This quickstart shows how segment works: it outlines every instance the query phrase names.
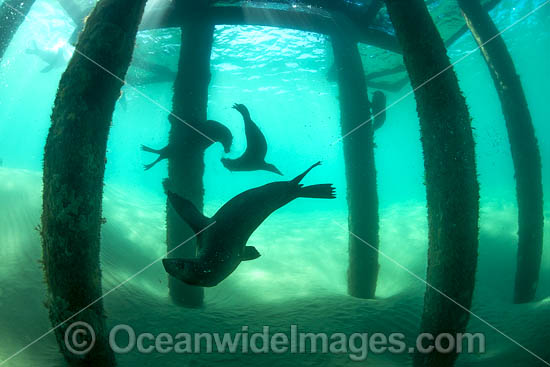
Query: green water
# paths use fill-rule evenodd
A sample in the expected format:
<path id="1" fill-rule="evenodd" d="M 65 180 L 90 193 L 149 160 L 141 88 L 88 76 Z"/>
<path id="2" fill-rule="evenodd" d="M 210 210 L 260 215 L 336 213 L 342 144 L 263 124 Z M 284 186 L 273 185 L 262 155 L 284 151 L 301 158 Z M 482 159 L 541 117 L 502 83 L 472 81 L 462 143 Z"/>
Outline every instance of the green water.
<path id="1" fill-rule="evenodd" d="M 387 111 L 388 119 L 375 136 L 381 222 L 381 262 L 377 301 L 364 301 L 346 297 L 347 247 L 345 181 L 336 84 L 327 81 L 326 74 L 332 62 L 330 43 L 325 36 L 275 28 L 218 26 L 212 57 L 212 81 L 209 94 L 208 117 L 228 125 L 235 138 L 231 159 L 239 156 L 246 146 L 241 116 L 230 108 L 233 103 L 245 103 L 269 142 L 267 161 L 275 164 L 289 179 L 320 159 L 324 164 L 307 175 L 306 183 L 332 182 L 337 188 L 338 200 L 298 200 L 276 212 L 254 234 L 248 242 L 263 254 L 258 260 L 244 263 L 222 284 L 206 292 L 206 307 L 201 310 L 183 310 L 172 305 L 168 297 L 166 274 L 158 262 L 104 299 L 109 325 L 128 324 L 142 332 L 226 331 L 238 332 L 244 324 L 260 332 L 262 324 L 286 331 L 293 323 L 310 332 L 402 332 L 412 339 L 419 326 L 425 285 L 402 267 L 424 278 L 426 265 L 427 229 L 423 161 L 416 105 L 412 94 Z M 40 215 L 42 154 L 57 86 L 65 66 L 41 74 L 45 64 L 38 58 L 25 52 L 35 41 L 41 48 L 54 49 L 65 47 L 68 62 L 71 50 L 66 44 L 75 27 L 55 2 L 38 0 L 13 40 L 0 66 L 0 232 L 0 363 L 51 329 L 43 302 L 46 297 L 40 261 L 41 249 L 36 227 Z M 517 221 L 514 175 L 504 120 L 490 74 L 472 37 L 467 33 L 448 50 L 453 62 L 474 51 L 455 67 L 473 118 L 481 198 L 479 266 L 473 312 L 543 359 L 550 360 L 547 344 L 550 337 L 550 278 L 549 231 L 550 205 L 545 203 L 545 247 L 537 301 L 527 305 L 511 305 L 515 265 Z M 139 150 L 140 144 L 161 148 L 167 141 L 172 93 L 171 83 L 124 87 L 125 105 L 118 103 L 109 139 L 105 181 L 104 216 L 108 219 L 102 234 L 102 263 L 104 288 L 107 292 L 165 254 L 165 199 L 160 182 L 168 175 L 165 160 L 146 173 L 142 168 L 155 157 Z M 524 85 L 541 151 L 545 198 L 550 197 L 550 117 L 548 112 L 550 73 L 550 4 L 503 34 Z M 133 353 L 117 356 L 120 366 L 209 366 L 215 362 L 238 366 L 265 364 L 276 366 L 317 365 L 329 366 L 357 364 L 344 355 L 321 354 L 243 355 L 145 355 Z M 209 216 L 239 192 L 280 179 L 268 172 L 230 173 L 219 163 L 224 149 L 217 143 L 206 152 L 205 211 Z M 487 334 L 487 350 L 485 354 L 462 355 L 457 366 L 544 366 L 543 362 L 473 316 L 468 330 Z M 175 71 L 179 48 L 179 30 L 140 32 L 135 53 L 151 61 L 162 63 Z M 64 365 L 51 333 L 4 365 L 9 366 L 55 366 Z M 504 1 L 491 13 L 500 29 L 504 29 L 545 1 Z M 371 366 L 399 366 L 408 364 L 410 355 L 369 355 Z M 409 84 L 399 92 L 388 94 L 388 105 L 411 92 Z"/>

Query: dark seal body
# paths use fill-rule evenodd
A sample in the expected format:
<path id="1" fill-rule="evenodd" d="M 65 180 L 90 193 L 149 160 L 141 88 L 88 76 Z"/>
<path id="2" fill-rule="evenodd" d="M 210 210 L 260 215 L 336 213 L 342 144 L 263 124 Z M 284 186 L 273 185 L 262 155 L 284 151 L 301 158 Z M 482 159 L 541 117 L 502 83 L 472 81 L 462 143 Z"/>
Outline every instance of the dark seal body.
<path id="1" fill-rule="evenodd" d="M 197 129 L 202 134 L 211 140 L 202 139 L 205 141 L 205 149 L 217 142 L 222 144 L 226 153 L 229 153 L 233 142 L 233 137 L 229 129 L 219 122 L 212 120 L 207 120 Z M 175 149 L 170 144 L 160 149 L 154 149 L 144 145 L 140 146 L 143 151 L 158 154 L 158 156 L 156 160 L 149 164 L 143 165 L 146 171 L 154 167 L 158 163 L 163 160 L 172 157 L 178 153 L 177 149 Z"/>
<path id="2" fill-rule="evenodd" d="M 236 159 L 229 159 L 225 158 L 221 159 L 222 164 L 230 171 L 249 171 L 262 170 L 271 172 L 282 175 L 279 169 L 272 164 L 265 162 L 266 155 L 268 150 L 267 143 L 264 135 L 256 124 L 251 118 L 250 114 L 246 106 L 242 104 L 236 104 L 232 107 L 239 112 L 243 116 L 247 145 L 246 149 L 242 156 Z"/>
<path id="3" fill-rule="evenodd" d="M 209 287 L 214 286 L 226 278 L 237 268 L 241 261 L 253 260 L 260 256 L 259 252 L 253 247 L 245 245 L 252 234 L 270 214 L 297 198 L 302 197 L 331 199 L 335 198 L 333 185 L 327 184 L 304 186 L 299 183 L 303 178 L 318 163 L 291 181 L 276 182 L 246 191 L 238 195 L 222 206 L 212 218 L 206 218 L 187 200 L 182 198 L 175 194 L 168 192 L 169 201 L 178 213 L 198 234 L 199 253 L 197 259 L 164 259 L 163 263 L 167 272 L 174 277 L 188 284 Z"/>

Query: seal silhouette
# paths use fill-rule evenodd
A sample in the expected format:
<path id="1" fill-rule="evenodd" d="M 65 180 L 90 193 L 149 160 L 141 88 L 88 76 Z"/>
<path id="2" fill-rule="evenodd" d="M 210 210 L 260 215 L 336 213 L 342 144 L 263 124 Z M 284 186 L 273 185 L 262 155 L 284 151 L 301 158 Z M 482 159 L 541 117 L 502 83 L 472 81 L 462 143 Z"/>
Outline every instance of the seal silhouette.
<path id="1" fill-rule="evenodd" d="M 251 118 L 248 110 L 246 106 L 242 104 L 234 104 L 233 108 L 241 113 L 244 121 L 247 144 L 247 148 L 241 157 L 234 159 L 222 158 L 221 161 L 226 168 L 231 171 L 248 171 L 263 170 L 282 175 L 282 173 L 272 164 L 264 162 L 267 152 L 267 142 L 264 135 Z"/>
<path id="2" fill-rule="evenodd" d="M 27 49 L 26 52 L 28 54 L 37 56 L 48 65 L 42 69 L 40 73 L 47 73 L 55 69 L 63 66 L 66 61 L 63 47 L 58 48 L 57 51 L 48 50 L 39 48 L 37 42 L 33 40 L 32 47 Z"/>
<path id="3" fill-rule="evenodd" d="M 380 128 L 385 123 L 386 119 L 386 97 L 384 93 L 380 91 L 376 91 L 373 95 L 372 100 L 372 115 L 374 116 L 373 120 L 373 129 L 376 130 Z"/>
<path id="4" fill-rule="evenodd" d="M 214 141 L 208 141 L 206 148 L 215 143 L 215 142 L 219 142 L 223 145 L 225 153 L 229 153 L 233 142 L 233 137 L 229 129 L 219 122 L 212 120 L 207 120 L 205 123 L 199 126 L 200 131 Z M 154 149 L 144 145 L 140 146 L 142 150 L 148 152 L 158 154 L 158 158 L 152 163 L 143 166 L 146 171 L 154 167 L 157 163 L 174 155 L 177 154 L 177 150 L 169 144 L 162 149 Z"/>
<path id="5" fill-rule="evenodd" d="M 247 241 L 252 234 L 268 216 L 278 209 L 298 198 L 312 198 L 335 199 L 335 188 L 330 184 L 324 184 L 305 186 L 300 182 L 313 168 L 321 164 L 318 162 L 297 177 L 290 181 L 273 182 L 241 193 L 222 206 L 212 218 L 205 217 L 191 202 L 167 190 L 168 199 L 172 206 L 181 217 L 194 231 L 197 235 L 198 247 L 198 257 L 189 259 L 175 258 L 164 259 L 163 264 L 166 271 L 172 276 L 190 285 L 209 287 L 215 286 L 230 275 L 242 261 L 254 260 L 261 255 L 253 246 L 246 246 Z"/>

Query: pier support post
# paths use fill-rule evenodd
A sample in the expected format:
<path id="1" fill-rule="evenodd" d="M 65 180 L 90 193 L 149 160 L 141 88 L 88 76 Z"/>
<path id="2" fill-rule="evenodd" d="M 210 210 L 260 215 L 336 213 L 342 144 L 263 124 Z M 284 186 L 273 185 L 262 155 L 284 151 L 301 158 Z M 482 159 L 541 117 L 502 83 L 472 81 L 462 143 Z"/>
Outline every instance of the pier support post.
<path id="1" fill-rule="evenodd" d="M 208 139 L 193 129 L 201 130 L 201 124 L 205 122 L 207 117 L 208 89 L 211 77 L 210 62 L 213 41 L 214 25 L 205 22 L 200 9 L 192 8 L 184 8 L 179 10 L 196 12 L 182 29 L 181 49 L 178 72 L 174 86 L 173 107 L 173 113 L 169 118 L 171 125 L 169 136 L 169 144 L 173 153 L 168 160 L 168 180 L 172 190 L 191 201 L 201 211 L 203 207 L 204 190 L 203 179 L 205 167 L 204 162 L 204 150 L 212 143 Z M 169 275 L 169 292 L 174 303 L 180 305 L 188 307 L 201 307 L 203 303 L 204 291 L 201 287 L 187 285 Z M 192 237 L 194 233 L 173 209 L 170 204 L 167 204 L 167 247 L 170 252 L 184 241 Z M 170 257 L 196 257 L 196 241 L 194 240 L 170 254 Z"/>
<path id="2" fill-rule="evenodd" d="M 543 197 L 541 159 L 539 148 L 527 102 L 520 79 L 516 71 L 513 60 L 502 37 L 487 11 L 482 6 L 479 0 L 458 0 L 467 24 L 479 46 L 488 66 L 501 102 L 502 109 L 505 119 L 515 172 L 519 224 L 518 239 L 518 252 L 514 296 L 514 303 L 524 303 L 532 301 L 535 297 L 538 283 L 543 245 Z"/>
<path id="3" fill-rule="evenodd" d="M 123 83 L 104 69 L 123 80 L 130 63 L 135 43 L 138 26 L 143 14 L 146 0 L 100 0 L 88 20 L 86 28 L 79 40 L 75 53 L 61 79 L 51 118 L 52 122 L 45 146 L 43 181 L 43 209 L 40 228 L 43 246 L 43 260 L 48 292 L 47 307 L 59 346 L 70 366 L 115 366 L 115 358 L 108 344 L 102 295 L 100 260 L 100 234 L 102 219 L 102 200 L 107 140 L 113 113 Z M 86 355 L 74 355 L 66 346 L 64 340 L 68 326 L 77 321 L 85 322 L 93 328 L 96 336 L 95 346 Z"/>
<path id="4" fill-rule="evenodd" d="M 339 90 L 340 108 L 347 187 L 349 241 L 348 293 L 352 296 L 360 298 L 374 298 L 376 289 L 379 266 L 378 259 L 379 233 L 379 226 L 378 203 L 372 121 L 367 122 L 371 116 L 364 71 L 357 44 L 346 39 L 342 36 L 333 36 L 332 41 Z M 368 245 L 361 241 L 367 241 Z"/>
<path id="5" fill-rule="evenodd" d="M 20 26 L 25 20 L 25 18 L 29 12 L 35 1 L 36 0 L 4 0 L 0 7 L 0 61 L 3 57 L 6 50 Z"/>
<path id="6" fill-rule="evenodd" d="M 456 335 L 465 331 L 469 318 L 468 310 L 471 306 L 477 263 L 479 204 L 479 188 L 476 171 L 474 142 L 471 126 L 471 120 L 465 99 L 461 92 L 455 72 L 452 68 L 443 42 L 423 0 L 386 0 L 388 11 L 403 50 L 404 61 L 415 92 L 424 156 L 428 212 L 429 240 L 427 282 L 421 328 L 421 332 L 436 336 L 445 333 Z M 457 357 L 456 351 L 445 354 L 434 351 L 429 354 L 415 353 L 414 358 L 414 367 L 448 367 L 453 365 Z M 435 78 L 442 70 L 447 70 Z"/>

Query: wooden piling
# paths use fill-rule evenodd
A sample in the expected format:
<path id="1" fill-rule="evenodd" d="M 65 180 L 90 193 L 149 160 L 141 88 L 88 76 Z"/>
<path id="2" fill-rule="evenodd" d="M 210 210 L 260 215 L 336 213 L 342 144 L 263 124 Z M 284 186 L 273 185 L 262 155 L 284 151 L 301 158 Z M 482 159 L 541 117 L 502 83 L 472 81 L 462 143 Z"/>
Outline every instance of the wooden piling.
<path id="1" fill-rule="evenodd" d="M 207 117 L 208 89 L 211 77 L 210 62 L 213 41 L 214 25 L 204 21 L 204 17 L 201 9 L 191 7 L 187 4 L 181 4 L 181 11 L 196 12 L 182 29 L 181 48 L 178 73 L 174 84 L 173 113 L 169 118 L 171 125 L 169 136 L 169 144 L 177 154 L 172 154 L 168 160 L 168 181 L 172 190 L 191 201 L 202 211 L 203 206 L 204 190 L 203 179 L 205 167 L 204 162 L 204 153 L 206 148 L 213 143 L 199 132 Z M 190 286 L 174 278 L 169 275 L 169 292 L 174 303 L 188 307 L 201 307 L 203 303 L 204 291 L 202 287 Z M 184 241 L 192 237 L 194 233 L 191 229 L 167 203 L 167 247 L 170 252 Z M 196 253 L 196 241 L 194 240 L 175 251 L 171 252 L 170 257 L 194 257 Z"/>
<path id="2" fill-rule="evenodd" d="M 488 66 L 501 102 L 502 110 L 505 118 L 515 171 L 519 226 L 518 237 L 518 250 L 514 297 L 514 303 L 524 303 L 533 301 L 535 297 L 539 278 L 543 245 L 543 194 L 540 152 L 525 94 L 519 77 L 516 71 L 513 60 L 504 41 L 489 14 L 482 6 L 479 0 L 458 0 L 467 24 L 480 48 Z"/>
<path id="3" fill-rule="evenodd" d="M 24 21 L 35 1 L 36 0 L 4 0 L 0 7 L 0 60 L 2 60 L 6 50 L 20 26 Z"/>
<path id="4" fill-rule="evenodd" d="M 386 0 L 388 11 L 403 50 L 404 61 L 414 89 L 421 129 L 421 138 L 424 154 L 429 230 L 429 241 L 427 282 L 421 328 L 421 333 L 429 333 L 435 337 L 443 333 L 448 333 L 454 336 L 465 331 L 468 322 L 474 287 L 477 262 L 479 203 L 479 188 L 476 171 L 474 143 L 469 112 L 455 73 L 452 68 L 443 42 L 423 0 Z M 425 354 L 417 352 L 414 356 L 414 367 L 451 367 L 457 358 L 456 347 L 449 353 L 441 353 L 435 350 Z M 424 347 L 433 346 L 433 341 L 426 340 Z"/>
<path id="5" fill-rule="evenodd" d="M 363 298 L 374 298 L 376 289 L 379 266 L 378 262 L 379 228 L 378 202 L 376 176 L 376 170 L 374 157 L 373 124 L 370 120 L 371 116 L 364 70 L 358 48 L 356 43 L 341 36 L 333 36 L 332 41 L 339 91 L 340 111 L 347 186 L 349 245 L 348 293 L 354 297 Z"/>
<path id="6" fill-rule="evenodd" d="M 102 219 L 102 200 L 107 140 L 113 112 L 133 53 L 138 26 L 143 14 L 146 0 L 100 0 L 88 20 L 86 29 L 80 37 L 74 54 L 61 79 L 51 118 L 52 122 L 45 146 L 43 181 L 43 209 L 40 228 L 43 246 L 43 260 L 48 292 L 47 306 L 59 347 L 70 366 L 115 366 L 115 357 L 109 346 L 102 297 L 100 258 L 100 235 Z M 69 325 L 77 321 L 89 324 L 96 334 L 95 346 L 85 355 L 76 355 L 65 345 L 65 334 Z"/>

